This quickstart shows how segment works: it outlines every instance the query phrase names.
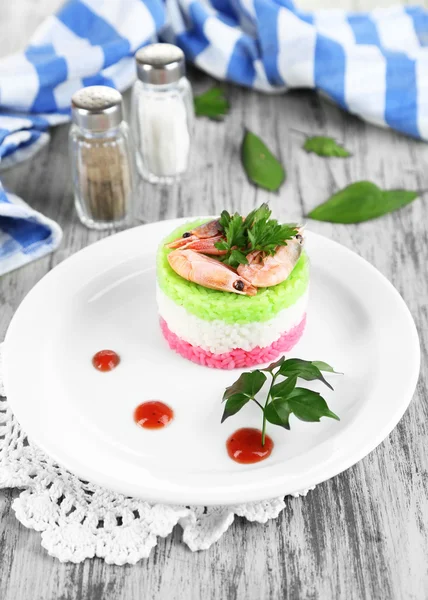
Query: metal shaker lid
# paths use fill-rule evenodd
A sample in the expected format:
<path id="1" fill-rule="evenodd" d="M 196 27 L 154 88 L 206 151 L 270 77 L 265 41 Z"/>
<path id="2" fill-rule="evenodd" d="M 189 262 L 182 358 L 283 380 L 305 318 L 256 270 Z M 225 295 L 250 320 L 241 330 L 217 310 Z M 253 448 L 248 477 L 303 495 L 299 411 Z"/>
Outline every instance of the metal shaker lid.
<path id="1" fill-rule="evenodd" d="M 142 82 L 157 85 L 172 83 L 179 80 L 185 73 L 185 59 L 183 51 L 173 44 L 161 43 L 156 43 L 144 47 L 137 51 L 135 56 L 137 64 L 137 73 L 138 77 Z"/>
<path id="2" fill-rule="evenodd" d="M 72 97 L 72 119 L 74 123 L 86 129 L 96 132 L 102 132 L 117 126 L 123 121 L 122 95 L 116 90 L 107 86 L 89 86 L 77 91 Z"/>

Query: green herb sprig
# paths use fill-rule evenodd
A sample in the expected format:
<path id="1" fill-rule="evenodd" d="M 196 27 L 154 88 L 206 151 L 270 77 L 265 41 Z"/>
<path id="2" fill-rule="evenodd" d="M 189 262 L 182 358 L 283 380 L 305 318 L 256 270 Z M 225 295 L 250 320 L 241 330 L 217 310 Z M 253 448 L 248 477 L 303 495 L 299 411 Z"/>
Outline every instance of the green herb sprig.
<path id="1" fill-rule="evenodd" d="M 226 402 L 221 422 L 240 411 L 249 401 L 253 401 L 259 406 L 263 414 L 262 429 L 262 447 L 265 443 L 266 429 L 267 422 L 290 430 L 289 418 L 292 413 L 300 420 L 308 422 L 319 422 L 321 417 L 328 417 L 336 420 L 340 420 L 338 416 L 330 410 L 325 400 L 318 392 L 302 387 L 296 387 L 298 377 L 307 381 L 320 381 L 333 390 L 332 386 L 325 378 L 321 371 L 335 373 L 334 369 L 329 365 L 321 361 L 308 361 L 296 358 L 288 359 L 282 358 L 263 369 L 258 369 L 242 374 L 237 381 L 225 390 L 222 402 Z M 261 390 L 269 376 L 271 377 L 270 386 L 264 404 L 255 397 Z M 277 382 L 279 377 L 283 377 L 282 381 Z"/>
<path id="2" fill-rule="evenodd" d="M 255 250 L 260 250 L 273 255 L 278 246 L 284 245 L 297 234 L 296 224 L 279 224 L 277 220 L 270 218 L 271 212 L 267 204 L 263 204 L 258 208 L 252 211 L 245 219 L 238 213 L 231 215 L 225 209 L 221 214 L 219 222 L 226 239 L 216 243 L 216 247 L 227 252 L 222 258 L 223 262 L 234 268 L 241 264 L 248 264 L 246 255 Z"/>

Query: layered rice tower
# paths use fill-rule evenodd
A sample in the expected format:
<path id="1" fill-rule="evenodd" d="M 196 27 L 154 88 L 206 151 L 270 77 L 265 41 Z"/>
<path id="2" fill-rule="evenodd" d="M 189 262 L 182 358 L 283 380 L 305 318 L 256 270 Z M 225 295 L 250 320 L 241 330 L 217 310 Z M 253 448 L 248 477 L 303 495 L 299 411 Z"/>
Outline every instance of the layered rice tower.
<path id="1" fill-rule="evenodd" d="M 170 267 L 167 257 L 170 251 L 165 245 L 181 236 L 185 232 L 205 222 L 201 220 L 182 225 L 171 233 L 159 247 L 157 259 L 157 300 L 162 332 L 171 349 L 188 359 L 198 364 L 215 368 L 228 369 L 248 367 L 275 360 L 280 354 L 290 351 L 302 335 L 305 326 L 309 279 L 309 267 L 307 254 L 303 251 L 294 269 L 285 281 L 272 287 L 259 288 L 256 296 L 247 296 L 210 289 L 184 279 Z"/>

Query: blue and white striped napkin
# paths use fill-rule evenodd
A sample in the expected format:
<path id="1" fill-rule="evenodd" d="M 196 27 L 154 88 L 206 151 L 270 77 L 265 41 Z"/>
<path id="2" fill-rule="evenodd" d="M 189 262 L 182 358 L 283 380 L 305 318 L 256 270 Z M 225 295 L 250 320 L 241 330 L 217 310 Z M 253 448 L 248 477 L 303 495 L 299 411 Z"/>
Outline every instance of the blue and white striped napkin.
<path id="1" fill-rule="evenodd" d="M 61 228 L 53 221 L 33 210 L 21 199 L 13 194 L 6 193 L 0 183 L 0 276 L 23 265 L 43 256 L 56 249 L 61 241 L 62 235 Z"/>

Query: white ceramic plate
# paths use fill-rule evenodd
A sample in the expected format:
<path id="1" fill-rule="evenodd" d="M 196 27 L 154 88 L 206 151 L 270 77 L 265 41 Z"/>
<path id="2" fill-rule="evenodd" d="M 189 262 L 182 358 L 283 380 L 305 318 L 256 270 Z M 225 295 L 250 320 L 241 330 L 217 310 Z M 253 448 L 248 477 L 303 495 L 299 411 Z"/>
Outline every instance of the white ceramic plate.
<path id="1" fill-rule="evenodd" d="M 225 440 L 237 427 L 261 425 L 260 409 L 251 404 L 221 425 L 222 393 L 237 377 L 240 371 L 218 371 L 192 364 L 169 350 L 159 331 L 155 299 L 155 253 L 160 239 L 185 220 L 181 219 L 138 227 L 103 240 L 75 254 L 43 278 L 25 298 L 10 324 L 5 343 L 5 383 L 9 402 L 24 430 L 46 453 L 80 477 L 118 491 L 152 501 L 189 504 L 231 504 L 265 499 L 309 488 L 349 468 L 377 446 L 395 426 L 409 404 L 417 382 L 420 361 L 418 337 L 412 317 L 397 291 L 373 266 L 343 246 L 308 231 L 307 248 L 311 263 L 311 291 L 306 333 L 290 355 L 330 363 L 345 376 L 330 376 L 336 392 L 321 388 L 331 408 L 342 420 L 322 419 L 321 423 L 304 423 L 292 418 L 291 432 L 269 425 L 268 432 L 276 445 L 269 459 L 254 465 L 240 465 L 230 460 L 225 449 Z M 175 421 L 164 430 L 143 430 L 133 422 L 133 409 L 148 399 L 160 399 L 175 409 Z M 118 368 L 110 373 L 100 373 L 90 365 L 93 354 L 104 347 L 116 350 L 123 360 Z"/>

